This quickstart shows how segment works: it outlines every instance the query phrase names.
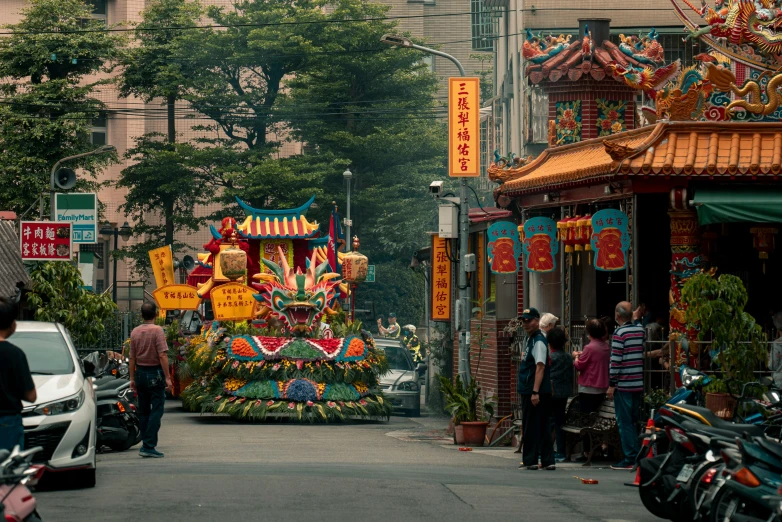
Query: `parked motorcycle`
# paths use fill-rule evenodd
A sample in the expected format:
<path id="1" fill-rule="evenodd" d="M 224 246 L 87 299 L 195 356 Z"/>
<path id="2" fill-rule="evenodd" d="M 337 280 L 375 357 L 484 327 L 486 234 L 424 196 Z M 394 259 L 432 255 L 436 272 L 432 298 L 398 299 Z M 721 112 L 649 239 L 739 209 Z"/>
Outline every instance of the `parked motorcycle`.
<path id="1" fill-rule="evenodd" d="M 32 486 L 42 477 L 45 467 L 31 464 L 34 454 L 44 449 L 39 446 L 21 452 L 17 445 L 13 451 L 0 450 L 0 519 L 12 522 L 40 522 L 41 518 L 38 513 L 36 500 L 29 491 L 28 486 Z"/>

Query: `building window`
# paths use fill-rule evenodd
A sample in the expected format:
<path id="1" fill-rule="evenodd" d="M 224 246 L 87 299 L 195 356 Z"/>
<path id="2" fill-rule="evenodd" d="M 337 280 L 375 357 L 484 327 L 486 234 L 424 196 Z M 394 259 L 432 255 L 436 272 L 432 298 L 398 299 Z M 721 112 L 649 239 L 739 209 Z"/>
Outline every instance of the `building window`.
<path id="1" fill-rule="evenodd" d="M 87 5 L 93 6 L 92 18 L 98 20 L 102 20 L 107 25 L 107 6 L 108 0 L 86 0 Z"/>
<path id="2" fill-rule="evenodd" d="M 91 143 L 95 146 L 107 145 L 107 116 L 105 113 L 101 113 L 99 117 L 92 119 L 91 132 Z"/>
<path id="3" fill-rule="evenodd" d="M 531 93 L 529 100 L 531 112 L 530 124 L 531 128 L 532 143 L 548 143 L 549 102 L 547 93 L 538 88 L 534 88 Z"/>
<path id="4" fill-rule="evenodd" d="M 471 26 L 472 50 L 491 52 L 493 51 L 493 43 L 496 38 L 498 31 L 498 19 L 492 16 L 493 9 L 486 6 L 482 0 L 471 0 Z"/>

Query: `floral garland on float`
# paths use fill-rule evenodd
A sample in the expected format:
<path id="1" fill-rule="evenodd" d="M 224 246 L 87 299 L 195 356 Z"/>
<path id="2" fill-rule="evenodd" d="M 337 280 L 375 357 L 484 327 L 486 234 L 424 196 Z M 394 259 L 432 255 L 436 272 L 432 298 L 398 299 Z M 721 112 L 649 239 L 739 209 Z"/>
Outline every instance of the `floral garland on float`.
<path id="1" fill-rule="evenodd" d="M 357 323 L 350 322 L 328 306 L 335 301 L 340 275 L 328 271 L 329 261 L 316 265 L 316 254 L 309 260 L 306 271 L 291 268 L 285 255 L 279 251 L 280 265 L 267 259 L 261 259 L 267 270 L 253 276 L 258 293 L 252 293 L 268 325 L 261 332 L 244 322 L 221 324 L 215 321 L 202 334 L 191 339 L 187 364 L 196 379 L 182 394 L 183 404 L 192 411 L 226 414 L 242 419 L 263 420 L 268 416 L 287 417 L 309 422 L 338 421 L 347 418 L 389 418 L 392 407 L 383 397 L 379 389 L 378 379 L 388 368 L 384 355 L 376 349 L 371 335 Z M 329 317 L 336 332 L 344 335 L 338 338 L 320 338 L 319 324 L 324 315 Z"/>

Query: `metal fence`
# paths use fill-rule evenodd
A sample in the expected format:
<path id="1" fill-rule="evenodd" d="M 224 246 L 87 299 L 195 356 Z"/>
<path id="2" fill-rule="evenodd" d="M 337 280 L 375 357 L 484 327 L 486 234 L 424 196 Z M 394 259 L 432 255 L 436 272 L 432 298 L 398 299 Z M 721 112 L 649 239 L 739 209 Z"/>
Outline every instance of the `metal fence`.
<path id="1" fill-rule="evenodd" d="M 98 341 L 92 345 L 83 345 L 77 342 L 77 350 L 80 352 L 105 351 L 120 351 L 125 340 L 129 338 L 131 330 L 143 322 L 138 312 L 121 312 L 117 311 L 104 322 L 104 331 Z"/>

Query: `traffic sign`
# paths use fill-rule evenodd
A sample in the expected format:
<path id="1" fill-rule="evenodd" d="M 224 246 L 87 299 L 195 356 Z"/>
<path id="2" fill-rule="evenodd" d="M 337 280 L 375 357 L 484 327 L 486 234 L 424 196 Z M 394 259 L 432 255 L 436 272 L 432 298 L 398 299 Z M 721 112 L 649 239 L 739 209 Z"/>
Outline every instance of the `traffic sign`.
<path id="1" fill-rule="evenodd" d="M 367 276 L 365 280 L 365 282 L 369 282 L 371 283 L 375 282 L 375 265 L 368 265 L 367 270 Z"/>
<path id="2" fill-rule="evenodd" d="M 55 198 L 55 221 L 61 223 L 68 223 L 72 224 L 73 244 L 92 244 L 97 242 L 98 226 L 98 217 L 97 198 L 95 193 L 56 193 Z"/>

